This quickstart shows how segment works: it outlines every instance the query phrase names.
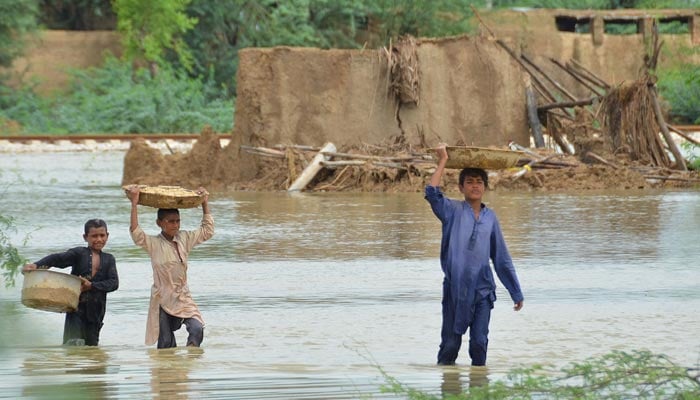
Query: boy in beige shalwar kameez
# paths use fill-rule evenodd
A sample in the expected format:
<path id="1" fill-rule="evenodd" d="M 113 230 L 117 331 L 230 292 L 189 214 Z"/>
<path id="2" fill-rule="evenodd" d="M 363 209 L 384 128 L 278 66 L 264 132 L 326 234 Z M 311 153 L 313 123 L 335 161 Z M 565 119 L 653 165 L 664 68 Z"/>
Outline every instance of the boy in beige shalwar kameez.
<path id="1" fill-rule="evenodd" d="M 139 187 L 133 186 L 127 191 L 132 204 L 130 229 L 132 238 L 135 244 L 145 249 L 150 256 L 153 270 L 153 281 L 147 323 L 145 344 L 151 345 L 157 342 L 157 348 L 176 347 L 174 332 L 184 323 L 189 334 L 186 345 L 199 347 L 203 339 L 204 322 L 200 312 L 190 293 L 187 281 L 188 255 L 194 246 L 211 238 L 214 233 L 214 222 L 208 206 L 208 193 L 201 187 L 197 192 L 204 195 L 202 205 L 203 215 L 200 228 L 192 231 L 181 231 L 179 211 L 175 209 L 159 209 L 156 223 L 163 230 L 157 236 L 147 235 L 139 225 L 137 208 L 139 197 Z"/>

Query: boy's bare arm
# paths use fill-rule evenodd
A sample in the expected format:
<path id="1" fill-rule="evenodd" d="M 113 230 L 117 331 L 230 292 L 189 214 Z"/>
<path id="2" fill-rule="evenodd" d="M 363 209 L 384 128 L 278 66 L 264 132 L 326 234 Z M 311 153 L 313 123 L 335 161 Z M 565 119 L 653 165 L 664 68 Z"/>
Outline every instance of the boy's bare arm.
<path id="1" fill-rule="evenodd" d="M 440 186 L 445 167 L 448 157 L 445 144 L 441 144 L 435 148 L 438 159 L 438 164 L 436 169 L 431 178 L 430 182 L 430 186 L 436 187 Z"/>
<path id="2" fill-rule="evenodd" d="M 140 193 L 140 189 L 137 185 L 133 185 L 128 188 L 127 195 L 131 202 L 130 227 L 130 231 L 133 232 L 139 224 L 138 219 L 138 204 Z"/>
<path id="3" fill-rule="evenodd" d="M 210 211 L 208 203 L 208 198 L 209 194 L 207 190 L 203 187 L 199 187 L 197 191 L 198 194 L 203 195 L 202 210 L 204 215 L 205 214 L 210 214 Z"/>

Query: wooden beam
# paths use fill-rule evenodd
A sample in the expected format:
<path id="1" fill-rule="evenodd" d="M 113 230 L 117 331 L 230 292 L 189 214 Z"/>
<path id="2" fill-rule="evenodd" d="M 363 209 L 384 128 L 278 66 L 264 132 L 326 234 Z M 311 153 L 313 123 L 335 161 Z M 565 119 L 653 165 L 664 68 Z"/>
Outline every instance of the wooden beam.
<path id="1" fill-rule="evenodd" d="M 556 108 L 564 108 L 580 106 L 587 105 L 591 105 L 597 97 L 592 97 L 592 98 L 573 101 L 567 102 L 563 102 L 548 104 L 537 107 L 537 111 L 544 111 Z"/>
<path id="2" fill-rule="evenodd" d="M 318 152 L 309 165 L 303 170 L 301 174 L 290 186 L 287 190 L 289 192 L 302 191 L 323 167 L 322 162 L 327 161 L 330 157 L 322 153 L 325 152 L 335 152 L 336 148 L 334 144 L 329 142 L 323 146 L 320 152 Z"/>
<path id="3" fill-rule="evenodd" d="M 655 115 L 656 115 L 657 122 L 662 132 L 664 138 L 675 159 L 677 168 L 683 171 L 687 171 L 687 167 L 684 158 L 675 142 L 671 136 L 666 123 L 665 123 L 661 109 L 659 104 L 656 90 L 656 86 L 650 86 L 649 88 Z"/>

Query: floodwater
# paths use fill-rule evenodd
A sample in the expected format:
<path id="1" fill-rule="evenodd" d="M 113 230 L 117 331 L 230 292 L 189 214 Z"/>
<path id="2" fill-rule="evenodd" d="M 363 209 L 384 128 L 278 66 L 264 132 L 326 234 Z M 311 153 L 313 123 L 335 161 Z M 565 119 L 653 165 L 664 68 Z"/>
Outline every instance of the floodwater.
<path id="1" fill-rule="evenodd" d="M 215 193 L 210 200 L 217 230 L 214 237 L 190 253 L 190 287 L 206 321 L 205 340 L 201 349 L 156 350 L 143 344 L 151 274 L 148 258 L 128 237 L 129 204 L 120 188 L 124 151 L 0 154 L 0 214 L 13 217 L 17 230 L 9 238 L 32 262 L 49 253 L 83 244 L 82 225 L 89 217 L 106 219 L 111 236 L 106 250 L 116 255 L 121 288 L 108 295 L 108 309 L 98 348 L 61 347 L 63 315 L 26 308 L 20 304 L 21 275 L 16 288 L 0 288 L 0 398 L 154 398 L 196 399 L 385 398 L 383 372 L 411 387 L 438 395 L 501 378 L 512 368 L 541 362 L 559 367 L 616 350 L 644 349 L 665 354 L 684 367 L 700 365 L 700 234 L 700 190 L 599 192 L 557 194 L 489 192 L 486 202 L 497 211 L 524 290 L 526 306 L 517 314 L 501 285 L 492 318 L 487 369 L 471 369 L 465 345 L 455 368 L 434 366 L 440 333 L 441 272 L 438 259 L 440 227 L 421 194 L 357 194 Z M 157 233 L 154 210 L 142 206 L 139 218 L 148 233 Z M 201 209 L 182 210 L 183 229 L 197 227 Z M 178 343 L 185 344 L 185 328 L 177 332 Z"/>

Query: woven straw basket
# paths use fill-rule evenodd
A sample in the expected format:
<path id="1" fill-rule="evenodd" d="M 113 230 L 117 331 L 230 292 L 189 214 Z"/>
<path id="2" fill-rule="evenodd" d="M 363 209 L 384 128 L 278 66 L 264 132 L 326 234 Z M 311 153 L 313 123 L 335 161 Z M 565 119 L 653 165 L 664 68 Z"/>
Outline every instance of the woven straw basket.
<path id="1" fill-rule="evenodd" d="M 140 189 L 139 200 L 138 204 L 158 208 L 171 208 L 175 209 L 186 208 L 194 208 L 199 206 L 203 201 L 203 196 L 194 191 L 177 186 L 156 186 L 138 185 Z M 122 187 L 127 192 L 130 185 L 126 185 Z"/>
<path id="2" fill-rule="evenodd" d="M 463 146 L 447 146 L 448 160 L 446 164 L 446 168 L 451 168 L 458 169 L 471 167 L 472 168 L 478 168 L 494 170 L 511 168 L 515 166 L 523 154 L 522 152 L 509 150 Z M 434 149 L 428 150 L 437 162 L 436 154 Z"/>

